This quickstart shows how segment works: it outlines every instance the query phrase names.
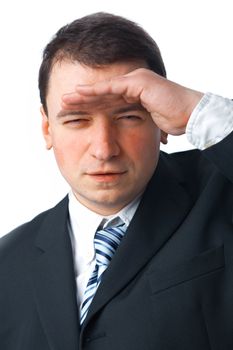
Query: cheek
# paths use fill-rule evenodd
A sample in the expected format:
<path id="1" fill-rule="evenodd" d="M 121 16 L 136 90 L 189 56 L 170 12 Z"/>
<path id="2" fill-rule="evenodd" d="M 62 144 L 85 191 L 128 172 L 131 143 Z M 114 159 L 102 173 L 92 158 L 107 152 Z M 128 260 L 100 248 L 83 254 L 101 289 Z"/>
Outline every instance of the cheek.
<path id="1" fill-rule="evenodd" d="M 159 152 L 160 138 L 160 130 L 156 128 L 156 129 L 152 127 L 151 130 L 141 131 L 137 133 L 134 133 L 124 141 L 127 146 L 129 153 L 131 153 L 135 160 L 137 160 L 142 163 L 148 162 L 153 163 L 154 159 L 155 161 Z"/>
<path id="2" fill-rule="evenodd" d="M 78 143 L 76 138 L 72 138 L 72 137 L 67 138 L 63 136 L 64 137 L 55 138 L 53 143 L 53 147 L 54 155 L 58 165 L 60 168 L 64 168 L 67 166 L 73 166 L 71 165 L 75 162 L 76 164 L 81 156 L 80 154 L 81 150 L 79 146 L 78 148 Z"/>

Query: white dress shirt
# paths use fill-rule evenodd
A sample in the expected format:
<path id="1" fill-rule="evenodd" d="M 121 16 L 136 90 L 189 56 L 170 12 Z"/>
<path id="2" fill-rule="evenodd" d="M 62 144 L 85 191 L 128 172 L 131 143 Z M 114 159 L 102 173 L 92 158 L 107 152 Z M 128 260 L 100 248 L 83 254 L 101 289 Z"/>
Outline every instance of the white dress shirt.
<path id="1" fill-rule="evenodd" d="M 74 260 L 74 266 L 77 288 L 77 302 L 80 308 L 83 301 L 85 289 L 90 276 L 95 266 L 95 257 L 94 244 L 93 244 L 95 232 L 104 219 L 106 225 L 108 221 L 112 220 L 115 217 L 120 217 L 127 227 L 135 213 L 140 201 L 140 196 L 116 214 L 109 216 L 102 216 L 90 210 L 78 201 L 72 191 L 69 192 L 69 221 L 68 225 L 70 234 Z"/>
<path id="2" fill-rule="evenodd" d="M 114 217 L 119 216 L 128 226 L 138 207 L 141 197 L 137 197 L 134 201 L 121 210 L 119 213 L 106 217 L 101 216 L 82 205 L 76 198 L 71 191 L 69 194 L 69 230 L 73 252 L 75 273 L 77 288 L 77 302 L 80 308 L 83 301 L 85 289 L 90 276 L 95 266 L 95 255 L 93 242 L 95 233 L 103 219 L 109 221 Z M 204 149 L 220 141 L 230 133 L 233 129 L 233 101 L 215 95 L 210 93 L 206 93 L 194 110 L 189 120 L 186 130 L 187 137 L 190 143 L 200 149 Z"/>

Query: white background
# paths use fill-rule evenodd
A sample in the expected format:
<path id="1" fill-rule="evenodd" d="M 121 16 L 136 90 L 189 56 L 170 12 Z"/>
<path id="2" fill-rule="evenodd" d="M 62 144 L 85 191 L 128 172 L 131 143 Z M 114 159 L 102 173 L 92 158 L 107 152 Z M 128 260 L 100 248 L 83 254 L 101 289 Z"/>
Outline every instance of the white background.
<path id="1" fill-rule="evenodd" d="M 79 17 L 98 11 L 110 12 L 124 16 L 142 25 L 154 38 L 160 47 L 165 63 L 169 79 L 202 91 L 211 91 L 224 96 L 233 97 L 232 83 L 233 79 L 233 37 L 232 0 L 188 0 L 120 1 L 100 0 L 96 1 L 58 0 L 20 0 L 9 0 L 0 4 L 0 149 L 1 153 L 0 184 L 0 236 L 16 226 L 30 219 L 41 211 L 50 207 L 60 200 L 67 192 L 68 188 L 58 171 L 51 151 L 46 151 L 40 129 L 39 98 L 37 87 L 37 76 L 43 48 L 58 29 L 65 24 Z M 170 137 L 169 144 L 165 149 L 169 152 L 190 148 L 183 135 L 182 137 Z"/>

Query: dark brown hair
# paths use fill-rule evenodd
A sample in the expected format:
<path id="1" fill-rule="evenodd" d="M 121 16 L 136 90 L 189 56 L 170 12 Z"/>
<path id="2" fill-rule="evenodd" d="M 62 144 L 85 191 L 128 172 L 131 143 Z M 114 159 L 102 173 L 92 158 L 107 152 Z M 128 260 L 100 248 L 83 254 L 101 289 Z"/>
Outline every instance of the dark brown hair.
<path id="1" fill-rule="evenodd" d="M 93 68 L 118 62 L 125 62 L 135 60 L 141 61 L 147 65 L 153 71 L 165 77 L 166 72 L 159 48 L 153 39 L 139 26 L 135 23 L 122 17 L 102 12 L 86 16 L 76 20 L 60 29 L 44 49 L 42 61 L 39 72 L 39 86 L 41 102 L 47 114 L 46 96 L 47 97 L 49 78 L 54 63 L 60 60 L 69 59 L 72 61 L 77 61 Z"/>

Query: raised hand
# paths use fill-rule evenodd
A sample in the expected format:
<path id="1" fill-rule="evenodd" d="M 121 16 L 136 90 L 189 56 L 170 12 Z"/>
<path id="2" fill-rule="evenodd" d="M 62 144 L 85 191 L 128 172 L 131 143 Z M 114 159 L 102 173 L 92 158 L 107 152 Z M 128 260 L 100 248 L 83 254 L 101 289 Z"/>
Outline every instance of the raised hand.
<path id="1" fill-rule="evenodd" d="M 105 95 L 105 98 L 123 97 L 126 102 L 131 103 L 140 103 L 150 114 L 157 126 L 166 133 L 174 135 L 180 135 L 185 133 L 186 125 L 193 110 L 203 96 L 201 92 L 195 91 L 168 80 L 162 77 L 148 69 L 142 68 L 133 71 L 128 74 L 97 82 L 90 85 L 77 85 L 75 92 L 63 96 L 62 106 L 64 109 L 75 110 L 79 104 L 98 104 Z"/>

